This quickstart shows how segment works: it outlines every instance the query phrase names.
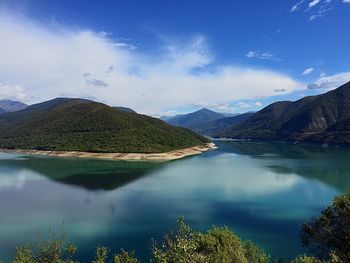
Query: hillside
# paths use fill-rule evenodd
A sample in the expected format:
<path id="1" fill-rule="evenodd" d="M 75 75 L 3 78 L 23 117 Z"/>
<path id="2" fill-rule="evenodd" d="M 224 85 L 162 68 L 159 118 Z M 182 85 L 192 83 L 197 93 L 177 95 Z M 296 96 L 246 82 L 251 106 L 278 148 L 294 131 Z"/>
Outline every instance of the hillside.
<path id="1" fill-rule="evenodd" d="M 255 113 L 250 112 L 237 115 L 236 116 L 223 118 L 206 123 L 200 126 L 196 129 L 196 133 L 197 132 L 204 135 L 212 136 L 217 134 L 228 129 L 229 128 L 239 124 L 246 120 L 254 114 Z"/>
<path id="2" fill-rule="evenodd" d="M 294 141 L 332 142 L 343 143 L 350 143 L 350 81 L 340 87 L 324 94 L 304 98 L 294 102 L 287 101 L 274 103 L 266 107 L 249 118 L 240 124 L 218 134 L 220 136 L 242 139 L 283 140 Z"/>
<path id="3" fill-rule="evenodd" d="M 213 121 L 227 117 L 223 114 L 219 113 L 203 108 L 195 112 L 183 115 L 175 116 L 172 118 L 165 119 L 166 122 L 172 125 L 182 127 L 188 128 L 194 130 L 195 130 L 199 129 L 202 125 L 207 123 Z"/>
<path id="4" fill-rule="evenodd" d="M 136 113 L 137 113 L 137 112 L 130 108 L 126 107 L 116 106 L 118 107 L 114 107 L 114 108 L 125 112 Z"/>
<path id="5" fill-rule="evenodd" d="M 24 109 L 29 106 L 19 101 L 7 100 L 0 100 L 0 113 L 3 112 L 12 112 L 22 110 Z"/>
<path id="6" fill-rule="evenodd" d="M 185 129 L 171 126 L 158 119 L 152 118 L 148 116 L 125 112 L 103 104 L 81 99 L 58 98 L 53 100 L 30 106 L 24 110 L 10 113 L 4 113 L 0 115 L 0 148 L 31 149 L 65 151 L 110 152 L 156 153 L 196 146 L 209 141 L 205 138 Z"/>

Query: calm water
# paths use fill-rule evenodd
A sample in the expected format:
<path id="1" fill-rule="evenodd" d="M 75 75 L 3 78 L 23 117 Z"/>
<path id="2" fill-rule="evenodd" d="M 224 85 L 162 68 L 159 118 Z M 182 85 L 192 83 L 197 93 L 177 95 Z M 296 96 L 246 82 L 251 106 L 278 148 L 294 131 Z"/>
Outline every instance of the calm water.
<path id="1" fill-rule="evenodd" d="M 100 161 L 23 156 L 0 153 L 0 260 L 7 263 L 13 255 L 16 244 L 32 241 L 38 229 L 45 233 L 51 228 L 56 228 L 65 220 L 65 230 L 71 240 L 77 245 L 80 259 L 92 258 L 91 252 L 98 245 L 109 245 L 115 252 L 121 248 L 136 250 L 139 257 L 144 258 L 148 256 L 151 238 L 158 238 L 175 226 L 176 219 L 182 214 L 195 230 L 204 230 L 214 225 L 227 225 L 243 238 L 252 239 L 276 257 L 291 257 L 303 251 L 299 243 L 299 225 L 304 221 L 319 214 L 322 208 L 329 203 L 336 194 L 344 192 L 350 185 L 350 150 L 263 143 L 235 142 L 216 142 L 219 149 L 197 156 L 164 164 L 154 163 Z"/>

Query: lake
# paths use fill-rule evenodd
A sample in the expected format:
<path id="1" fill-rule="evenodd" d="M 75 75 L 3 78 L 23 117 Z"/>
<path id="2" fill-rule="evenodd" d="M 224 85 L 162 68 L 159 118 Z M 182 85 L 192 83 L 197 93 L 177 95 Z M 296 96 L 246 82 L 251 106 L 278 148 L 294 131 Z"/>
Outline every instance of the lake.
<path id="1" fill-rule="evenodd" d="M 68 158 L 37 157 L 0 153 L 0 261 L 7 262 L 12 258 L 17 244 L 35 240 L 36 230 L 40 230 L 45 238 L 50 229 L 57 229 L 65 221 L 64 228 L 69 240 L 78 246 L 78 256 L 82 261 L 92 258 L 93 250 L 99 245 L 108 245 L 114 251 L 121 249 L 136 250 L 138 257 L 144 259 L 148 258 L 151 238 L 160 239 L 162 235 L 175 227 L 177 218 L 182 215 L 194 230 L 205 230 L 213 225 L 220 226 L 227 225 L 242 238 L 253 240 L 273 256 L 290 258 L 304 251 L 300 244 L 299 235 L 300 224 L 309 219 L 317 216 L 322 209 L 331 202 L 334 196 L 347 190 L 350 186 L 350 149 L 326 148 L 310 145 L 306 146 L 277 143 L 256 143 L 250 142 L 216 141 L 218 149 L 196 156 L 180 160 L 164 163 L 87 160 Z"/>

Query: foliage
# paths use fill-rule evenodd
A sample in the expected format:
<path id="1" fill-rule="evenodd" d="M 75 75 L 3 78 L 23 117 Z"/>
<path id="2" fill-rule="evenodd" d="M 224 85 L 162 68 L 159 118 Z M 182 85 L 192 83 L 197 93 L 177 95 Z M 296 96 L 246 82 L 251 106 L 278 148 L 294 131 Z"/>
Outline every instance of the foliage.
<path id="1" fill-rule="evenodd" d="M 256 247 L 252 242 L 245 242 L 240 239 L 231 231 L 226 227 L 221 228 L 217 227 L 214 227 L 205 233 L 193 231 L 189 226 L 185 224 L 183 218 L 178 219 L 178 228 L 176 231 L 166 235 L 162 244 L 160 245 L 154 242 L 152 253 L 153 251 L 153 262 L 159 263 L 172 262 L 227 262 L 244 263 L 253 262 L 260 263 L 269 262 L 269 256 L 264 253 L 261 249 Z"/>
<path id="2" fill-rule="evenodd" d="M 106 247 L 97 247 L 96 253 L 96 257 L 94 261 L 91 263 L 105 263 L 107 260 L 108 255 L 109 251 L 110 250 Z"/>
<path id="3" fill-rule="evenodd" d="M 304 246 L 308 246 L 315 250 L 316 253 L 322 258 L 329 258 L 331 254 L 342 262 L 350 262 L 350 192 L 337 197 L 333 200 L 332 205 L 323 210 L 319 218 L 311 220 L 303 225 L 302 230 L 302 242 Z"/>
<path id="4" fill-rule="evenodd" d="M 16 252 L 13 263 L 61 263 L 76 263 L 73 259 L 74 254 L 76 253 L 77 249 L 73 244 L 66 244 L 65 239 L 65 235 L 62 229 L 62 233 L 58 236 L 55 232 L 51 231 L 51 236 L 48 240 L 44 241 L 41 240 L 40 235 L 38 235 L 37 240 L 35 244 L 29 244 L 25 246 L 21 246 L 17 247 Z"/>
<path id="5" fill-rule="evenodd" d="M 324 261 L 321 261 L 318 259 L 317 258 L 304 255 L 303 256 L 299 256 L 291 262 L 294 263 L 321 263 Z"/>
<path id="6" fill-rule="evenodd" d="M 156 153 L 191 147 L 209 142 L 209 140 L 187 129 L 171 126 L 158 119 L 143 115 L 122 111 L 100 103 L 78 99 L 58 99 L 34 105 L 22 111 L 10 113 L 4 113 L 0 115 L 0 148 L 42 150 L 67 151 L 106 152 L 115 152 Z"/>
<path id="7" fill-rule="evenodd" d="M 120 250 L 122 251 L 120 253 L 113 256 L 112 259 L 113 260 L 108 260 L 110 251 L 107 247 L 98 247 L 96 251 L 96 257 L 94 261 L 91 263 L 105 263 L 109 262 L 114 263 L 136 263 L 140 262 L 136 259 L 135 252 L 131 252 L 131 253 L 124 250 Z"/>
<path id="8" fill-rule="evenodd" d="M 114 263 L 139 263 L 139 262 L 136 257 L 135 252 L 130 252 L 132 253 L 122 250 L 119 254 L 115 255 L 114 256 Z"/>

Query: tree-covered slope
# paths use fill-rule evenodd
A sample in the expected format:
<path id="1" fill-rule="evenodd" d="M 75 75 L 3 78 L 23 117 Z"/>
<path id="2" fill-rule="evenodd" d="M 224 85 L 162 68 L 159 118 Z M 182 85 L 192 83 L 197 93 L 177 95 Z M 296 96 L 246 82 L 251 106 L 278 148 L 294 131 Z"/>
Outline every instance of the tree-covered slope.
<path id="1" fill-rule="evenodd" d="M 223 132 L 219 135 L 235 138 L 265 139 L 272 140 L 309 141 L 325 142 L 350 143 L 350 134 L 349 130 L 350 114 L 350 81 L 340 87 L 321 95 L 304 98 L 295 102 L 278 102 L 270 105 L 258 112 L 242 123 Z"/>
<path id="2" fill-rule="evenodd" d="M 195 131 L 201 134 L 210 136 L 215 135 L 229 128 L 239 124 L 246 120 L 254 114 L 255 113 L 249 112 L 230 117 L 227 117 L 208 122 L 203 124 L 198 127 L 197 127 Z"/>
<path id="3" fill-rule="evenodd" d="M 116 106 L 118 107 L 113 107 L 121 111 L 134 113 L 138 113 L 137 112 L 130 108 L 126 107 Z"/>
<path id="4" fill-rule="evenodd" d="M 102 152 L 116 152 L 155 153 L 190 147 L 208 142 L 207 139 L 189 130 L 169 125 L 160 120 L 148 116 L 125 112 L 103 104 L 87 100 L 77 99 L 58 98 L 50 101 L 30 106 L 23 111 L 0 114 L 0 148 L 7 148 L 33 149 L 50 150 Z"/>

